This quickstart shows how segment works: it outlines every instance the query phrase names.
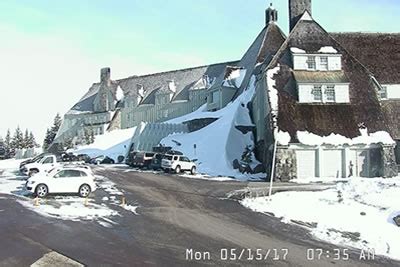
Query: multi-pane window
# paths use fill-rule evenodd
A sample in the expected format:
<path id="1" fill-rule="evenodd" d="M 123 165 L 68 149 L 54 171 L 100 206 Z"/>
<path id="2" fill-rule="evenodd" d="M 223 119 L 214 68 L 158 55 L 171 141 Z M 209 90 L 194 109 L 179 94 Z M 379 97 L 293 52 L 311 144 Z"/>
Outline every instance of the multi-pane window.
<path id="1" fill-rule="evenodd" d="M 387 91 L 387 86 L 382 86 L 382 89 L 379 91 L 380 95 L 380 99 L 386 99 L 388 98 Z"/>
<path id="2" fill-rule="evenodd" d="M 320 64 L 321 70 L 326 70 L 327 72 L 328 68 L 328 57 L 324 56 L 323 56 L 321 57 L 320 58 Z"/>
<path id="3" fill-rule="evenodd" d="M 328 85 L 325 90 L 326 103 L 327 102 L 335 102 L 336 100 L 335 91 L 335 87 L 332 85 Z"/>
<path id="4" fill-rule="evenodd" d="M 316 68 L 316 57 L 314 56 L 308 56 L 307 59 L 307 65 L 308 69 L 313 70 L 317 69 Z"/>
<path id="5" fill-rule="evenodd" d="M 219 103 L 220 101 L 220 92 L 218 91 L 214 91 L 212 94 L 212 101 L 210 102 L 215 103 Z"/>
<path id="6" fill-rule="evenodd" d="M 321 102 L 322 100 L 322 86 L 320 85 L 315 85 L 312 91 L 313 96 L 314 100 L 314 101 Z"/>

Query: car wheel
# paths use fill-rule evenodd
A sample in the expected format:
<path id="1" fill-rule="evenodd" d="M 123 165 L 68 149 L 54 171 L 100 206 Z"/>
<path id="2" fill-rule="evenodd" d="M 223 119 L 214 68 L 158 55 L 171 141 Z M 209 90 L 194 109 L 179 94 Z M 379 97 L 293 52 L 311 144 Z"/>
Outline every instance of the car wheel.
<path id="1" fill-rule="evenodd" d="M 40 184 L 36 187 L 35 192 L 36 196 L 42 198 L 46 197 L 46 196 L 48 193 L 48 187 L 44 184 Z"/>
<path id="2" fill-rule="evenodd" d="M 175 169 L 175 173 L 179 174 L 181 172 L 181 168 L 178 164 Z"/>
<path id="3" fill-rule="evenodd" d="M 91 189 L 89 185 L 85 184 L 84 184 L 80 186 L 79 191 L 79 196 L 82 197 L 88 197 L 91 192 Z"/>
<path id="4" fill-rule="evenodd" d="M 191 171 L 190 171 L 192 175 L 195 175 L 196 173 L 196 168 L 194 165 L 191 169 Z"/>

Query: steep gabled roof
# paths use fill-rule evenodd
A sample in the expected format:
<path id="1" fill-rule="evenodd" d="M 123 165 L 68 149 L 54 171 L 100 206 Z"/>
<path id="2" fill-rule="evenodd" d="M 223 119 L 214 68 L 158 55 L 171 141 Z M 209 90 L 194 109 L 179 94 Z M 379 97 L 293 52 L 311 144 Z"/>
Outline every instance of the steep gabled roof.
<path id="1" fill-rule="evenodd" d="M 240 61 L 235 65 L 238 67 L 246 70 L 246 73 L 241 85 L 236 92 L 235 97 L 242 93 L 247 87 L 251 77 L 258 66 L 266 61 L 271 60 L 273 56 L 282 44 L 286 37 L 279 27 L 276 23 L 272 21 L 266 25 L 246 52 Z M 215 83 L 209 90 L 213 90 L 217 88 L 224 87 L 223 84 L 226 74 L 227 73 L 222 73 L 218 78 Z"/>
<path id="2" fill-rule="evenodd" d="M 282 131 L 289 132 L 293 142 L 297 139 L 296 135 L 297 131 L 307 131 L 318 135 L 325 136 L 333 133 L 342 135 L 346 137 L 352 138 L 360 135 L 359 130 L 360 126 L 364 126 L 373 132 L 383 130 L 388 131 L 386 119 L 381 109 L 373 83 L 371 81 L 370 72 L 350 54 L 337 42 L 316 22 L 305 12 L 305 19 L 299 20 L 287 39 L 269 65 L 267 69 L 275 68 L 279 63 L 280 68 L 279 72 L 273 77 L 276 82 L 276 88 L 278 92 L 278 111 L 277 120 L 278 128 Z M 351 104 L 326 104 L 322 105 L 302 104 L 297 101 L 297 95 L 288 92 L 297 92 L 295 88 L 287 88 L 294 87 L 291 53 L 290 48 L 296 47 L 310 53 L 318 52 L 320 47 L 330 46 L 337 50 L 342 56 L 342 67 L 345 75 L 348 79 L 350 83 L 349 90 Z"/>
<path id="3" fill-rule="evenodd" d="M 224 72 L 226 66 L 236 64 L 237 61 L 221 63 L 184 69 L 139 76 L 133 76 L 119 80 L 111 81 L 111 90 L 115 93 L 119 85 L 125 94 L 126 95 L 137 96 L 137 86 L 141 85 L 145 91 L 145 94 L 141 104 L 155 104 L 155 96 L 156 92 L 168 86 L 168 81 L 174 80 L 176 87 L 176 92 L 172 101 L 184 100 L 188 100 L 189 95 L 189 91 L 205 74 L 210 80 L 215 80 L 220 74 Z M 93 103 L 100 87 L 100 83 L 94 83 L 89 90 L 71 109 L 67 114 L 73 115 L 74 114 L 90 113 L 94 111 Z"/>
<path id="4" fill-rule="evenodd" d="M 351 54 L 355 57 L 365 66 L 371 71 L 379 82 L 385 84 L 400 84 L 400 33 L 365 33 L 355 32 L 353 33 L 331 33 L 332 37 L 337 41 Z"/>

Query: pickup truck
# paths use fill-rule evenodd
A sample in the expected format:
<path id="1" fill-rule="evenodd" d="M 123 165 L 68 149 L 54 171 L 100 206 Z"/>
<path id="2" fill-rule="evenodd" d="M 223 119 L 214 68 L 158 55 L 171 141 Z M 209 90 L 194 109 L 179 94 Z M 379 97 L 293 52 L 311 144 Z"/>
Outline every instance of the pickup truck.
<path id="1" fill-rule="evenodd" d="M 74 163 L 78 164 L 82 162 L 62 162 L 56 155 L 52 154 L 46 154 L 45 156 L 39 157 L 34 161 L 21 166 L 20 171 L 23 174 L 28 176 L 32 176 L 37 173 L 47 172 L 57 167 L 61 167 L 65 164 L 70 164 Z"/>

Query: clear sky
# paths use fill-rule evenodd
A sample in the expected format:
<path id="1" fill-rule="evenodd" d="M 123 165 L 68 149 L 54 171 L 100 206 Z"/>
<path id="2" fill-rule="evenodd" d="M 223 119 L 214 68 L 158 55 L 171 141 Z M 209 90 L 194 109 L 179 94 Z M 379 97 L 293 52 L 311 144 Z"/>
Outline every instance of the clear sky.
<path id="1" fill-rule="evenodd" d="M 1 81 L 0 100 L 0 136 L 4 136 L 7 128 L 14 129 L 18 124 L 22 129 L 31 128 L 41 143 L 47 127 L 51 125 L 53 118 L 57 112 L 64 113 L 86 92 L 92 83 L 98 81 L 101 67 L 110 66 L 114 79 L 140 74 L 169 70 L 239 59 L 257 35 L 264 25 L 264 11 L 271 1 L 279 11 L 279 24 L 287 34 L 288 28 L 288 0 L 130 0 L 66 0 L 62 1 L 46 0 L 0 0 L 0 75 Z M 398 17 L 400 13 L 400 1 L 396 0 L 313 0 L 313 17 L 328 31 L 351 31 L 400 32 Z"/>

